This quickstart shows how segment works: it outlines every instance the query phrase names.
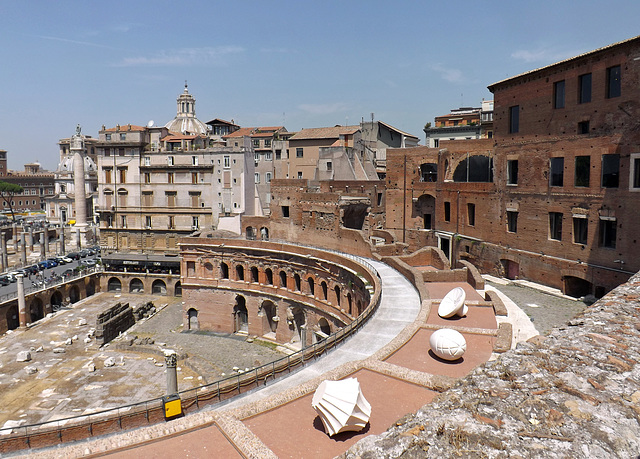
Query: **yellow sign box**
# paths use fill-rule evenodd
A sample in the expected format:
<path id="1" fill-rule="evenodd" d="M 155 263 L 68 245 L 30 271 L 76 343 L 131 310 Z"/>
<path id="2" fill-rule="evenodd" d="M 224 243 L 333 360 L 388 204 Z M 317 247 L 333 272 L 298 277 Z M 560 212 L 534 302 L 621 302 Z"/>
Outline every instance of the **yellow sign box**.
<path id="1" fill-rule="evenodd" d="M 177 394 L 167 396 L 163 397 L 163 401 L 165 413 L 165 418 L 168 419 L 182 414 L 181 399 Z"/>

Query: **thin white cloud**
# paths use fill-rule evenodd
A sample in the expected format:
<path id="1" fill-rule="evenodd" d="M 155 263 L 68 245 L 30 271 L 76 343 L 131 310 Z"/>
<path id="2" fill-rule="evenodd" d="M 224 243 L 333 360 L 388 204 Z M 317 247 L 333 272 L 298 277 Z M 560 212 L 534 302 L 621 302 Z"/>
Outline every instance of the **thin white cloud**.
<path id="1" fill-rule="evenodd" d="M 578 54 L 580 52 L 568 51 L 561 51 L 550 49 L 540 49 L 520 50 L 514 51 L 511 55 L 512 58 L 523 61 L 526 63 L 547 63 L 560 61 Z"/>
<path id="2" fill-rule="evenodd" d="M 116 49 L 110 46 L 97 43 L 69 39 L 58 37 L 35 35 L 35 37 L 43 39 L 52 41 L 56 41 L 73 44 L 87 46 L 103 48 L 110 49 Z"/>
<path id="3" fill-rule="evenodd" d="M 342 102 L 334 102 L 336 103 L 320 104 L 302 104 L 298 106 L 299 109 L 305 112 L 316 115 L 325 115 L 337 113 L 343 113 L 349 109 L 348 105 Z"/>
<path id="4" fill-rule="evenodd" d="M 448 68 L 441 64 L 438 63 L 431 65 L 431 69 L 439 73 L 442 79 L 450 82 L 457 83 L 461 83 L 464 81 L 464 77 L 462 71 L 458 69 Z"/>
<path id="5" fill-rule="evenodd" d="M 228 56 L 244 52 L 244 48 L 237 46 L 220 46 L 218 47 L 188 48 L 161 51 L 152 56 L 144 56 L 124 58 L 118 65 L 126 67 L 143 66 L 174 66 L 197 65 L 225 65 L 224 59 Z"/>

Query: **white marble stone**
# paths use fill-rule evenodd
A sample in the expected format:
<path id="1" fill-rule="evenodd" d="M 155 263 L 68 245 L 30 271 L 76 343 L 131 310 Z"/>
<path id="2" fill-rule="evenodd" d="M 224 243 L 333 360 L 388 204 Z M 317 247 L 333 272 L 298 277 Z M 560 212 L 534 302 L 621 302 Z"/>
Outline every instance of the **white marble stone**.
<path id="1" fill-rule="evenodd" d="M 357 378 L 348 378 L 340 381 L 332 381 L 326 380 L 321 383 L 314 394 L 312 405 L 320 417 L 326 432 L 330 436 L 347 431 L 360 431 L 365 427 L 369 420 L 371 413 L 371 406 L 362 393 Z"/>
<path id="2" fill-rule="evenodd" d="M 432 352 L 437 356 L 445 360 L 456 360 L 463 356 L 466 350 L 466 341 L 463 335 L 458 331 L 450 329 L 439 329 L 432 333 L 429 341 Z"/>
<path id="3" fill-rule="evenodd" d="M 438 311 L 439 316 L 443 318 L 450 318 L 455 315 L 464 316 L 468 312 L 468 308 L 464 303 L 466 296 L 464 289 L 460 287 L 456 287 L 445 295 L 439 306 Z"/>

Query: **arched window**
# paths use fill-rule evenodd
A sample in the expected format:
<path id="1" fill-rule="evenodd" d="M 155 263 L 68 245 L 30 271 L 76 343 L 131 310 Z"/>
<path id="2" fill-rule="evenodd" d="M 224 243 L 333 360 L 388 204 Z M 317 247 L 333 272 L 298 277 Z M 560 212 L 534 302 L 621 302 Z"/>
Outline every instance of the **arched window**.
<path id="1" fill-rule="evenodd" d="M 229 279 L 229 268 L 227 264 L 223 262 L 223 263 L 220 264 L 220 272 L 221 278 L 225 279 Z"/>
<path id="2" fill-rule="evenodd" d="M 244 268 L 242 265 L 238 265 L 237 264 L 236 269 L 237 280 L 244 281 Z"/>
<path id="3" fill-rule="evenodd" d="M 255 283 L 258 283 L 259 281 L 259 276 L 257 267 L 251 267 L 251 281 Z"/>
<path id="4" fill-rule="evenodd" d="M 279 276 L 280 274 L 280 287 L 287 288 L 287 277 L 285 271 L 280 271 Z"/>
<path id="5" fill-rule="evenodd" d="M 314 279 L 311 277 L 310 276 L 307 280 L 308 285 L 309 289 L 309 293 L 313 296 L 315 296 L 315 288 Z"/>
<path id="6" fill-rule="evenodd" d="M 273 273 L 271 269 L 269 268 L 268 268 L 265 270 L 266 282 L 268 285 L 273 285 Z"/>
<path id="7" fill-rule="evenodd" d="M 340 287 L 336 285 L 334 289 L 336 297 L 337 306 L 340 307 L 341 305 L 341 294 Z"/>
<path id="8" fill-rule="evenodd" d="M 328 287 L 326 282 L 322 280 L 321 284 L 322 294 L 322 298 L 323 300 L 327 300 L 328 296 Z"/>
<path id="9" fill-rule="evenodd" d="M 300 276 L 296 273 L 294 276 L 295 288 L 296 291 L 301 291 L 301 280 Z"/>

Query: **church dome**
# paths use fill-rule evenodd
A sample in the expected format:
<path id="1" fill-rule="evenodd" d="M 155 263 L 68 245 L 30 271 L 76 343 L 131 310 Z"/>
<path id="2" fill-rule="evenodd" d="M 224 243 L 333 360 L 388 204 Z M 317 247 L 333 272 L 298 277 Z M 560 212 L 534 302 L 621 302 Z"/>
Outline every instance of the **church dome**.
<path id="1" fill-rule="evenodd" d="M 167 123 L 165 126 L 169 131 L 183 134 L 194 135 L 208 135 L 208 126 L 197 118 L 195 114 L 195 98 L 190 94 L 189 94 L 187 85 L 185 84 L 184 92 L 177 97 L 177 114 L 175 118 Z"/>
<path id="2" fill-rule="evenodd" d="M 74 157 L 70 155 L 64 157 L 57 167 L 56 172 L 73 172 L 74 166 Z M 85 174 L 91 172 L 97 171 L 97 167 L 94 161 L 88 156 L 84 156 L 84 170 Z"/>

